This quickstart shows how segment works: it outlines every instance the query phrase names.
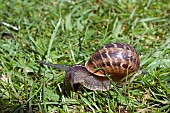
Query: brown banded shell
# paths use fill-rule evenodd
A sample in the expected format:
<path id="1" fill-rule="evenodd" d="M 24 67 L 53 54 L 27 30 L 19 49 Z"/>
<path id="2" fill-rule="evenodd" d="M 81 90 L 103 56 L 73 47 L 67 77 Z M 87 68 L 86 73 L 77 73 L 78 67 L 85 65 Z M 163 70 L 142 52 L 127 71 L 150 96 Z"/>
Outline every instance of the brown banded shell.
<path id="1" fill-rule="evenodd" d="M 107 73 L 113 80 L 114 81 L 118 81 L 127 75 L 134 72 L 138 70 L 139 68 L 140 63 L 138 55 L 134 48 L 128 45 L 129 44 L 120 43 L 116 42 L 116 43 L 107 44 L 101 47 L 91 55 L 90 59 L 86 62 L 85 66 L 89 72 L 93 73 L 98 76 L 102 76 L 105 77 Z"/>

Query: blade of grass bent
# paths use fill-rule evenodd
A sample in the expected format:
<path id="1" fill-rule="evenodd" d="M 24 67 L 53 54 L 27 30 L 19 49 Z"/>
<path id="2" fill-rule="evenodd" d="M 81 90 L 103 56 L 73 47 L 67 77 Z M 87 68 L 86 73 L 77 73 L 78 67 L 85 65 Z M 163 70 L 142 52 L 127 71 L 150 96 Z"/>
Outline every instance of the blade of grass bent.
<path id="1" fill-rule="evenodd" d="M 61 20 L 60 18 L 56 26 L 55 27 L 55 28 L 51 37 L 50 42 L 48 48 L 47 54 L 47 58 L 49 58 L 51 47 L 52 49 L 52 44 L 53 42 L 59 27 L 61 22 Z"/>

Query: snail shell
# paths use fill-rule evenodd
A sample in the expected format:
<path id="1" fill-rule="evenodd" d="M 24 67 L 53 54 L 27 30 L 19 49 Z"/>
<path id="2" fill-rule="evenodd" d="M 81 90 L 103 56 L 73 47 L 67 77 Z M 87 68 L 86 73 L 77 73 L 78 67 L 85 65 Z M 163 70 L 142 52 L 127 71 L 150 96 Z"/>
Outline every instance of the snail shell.
<path id="1" fill-rule="evenodd" d="M 63 66 L 56 64 L 49 64 L 42 61 L 37 61 L 37 63 L 42 64 L 43 64 L 64 70 L 66 73 L 65 78 L 65 82 L 71 84 L 72 88 L 74 88 L 73 85 L 79 83 L 88 89 L 93 90 L 98 90 L 105 91 L 109 89 L 110 89 L 110 80 L 108 77 L 109 75 L 112 80 L 116 82 L 120 80 L 125 77 L 125 76 L 138 70 L 140 65 L 140 63 L 138 55 L 134 48 L 128 45 L 129 44 L 120 43 L 116 42 L 116 43 L 107 44 L 101 47 L 92 54 L 90 58 L 86 63 L 85 66 L 76 65 L 70 66 Z"/>
<path id="2" fill-rule="evenodd" d="M 129 44 L 119 43 L 110 43 L 112 44 L 107 44 L 101 47 L 91 55 L 90 59 L 86 62 L 85 66 L 87 69 L 89 71 L 97 76 L 106 77 L 106 73 L 107 74 L 111 77 L 113 81 L 118 81 L 127 75 L 136 71 L 139 69 L 139 64 L 140 64 L 138 55 L 134 48 L 128 45 Z"/>

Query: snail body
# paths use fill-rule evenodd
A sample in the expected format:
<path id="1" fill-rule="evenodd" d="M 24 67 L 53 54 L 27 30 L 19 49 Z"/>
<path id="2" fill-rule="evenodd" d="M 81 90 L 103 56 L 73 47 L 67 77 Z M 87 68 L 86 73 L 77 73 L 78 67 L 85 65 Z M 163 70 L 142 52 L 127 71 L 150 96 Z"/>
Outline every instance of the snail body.
<path id="1" fill-rule="evenodd" d="M 110 80 L 114 80 L 112 81 L 117 82 L 119 81 L 127 75 L 134 72 L 138 70 L 139 68 L 140 63 L 138 55 L 134 48 L 128 45 L 129 44 L 120 43 L 116 42 L 116 43 L 107 44 L 101 47 L 92 54 L 89 59 L 85 64 L 85 66 L 78 65 L 68 66 L 63 66 L 56 64 L 50 64 L 40 61 L 38 61 L 38 63 L 43 64 L 64 70 L 66 73 L 65 77 L 65 81 L 66 83 L 70 83 L 73 88 L 73 84 L 75 84 L 79 83 L 88 89 L 93 90 L 98 90 L 105 91 L 110 89 Z"/>

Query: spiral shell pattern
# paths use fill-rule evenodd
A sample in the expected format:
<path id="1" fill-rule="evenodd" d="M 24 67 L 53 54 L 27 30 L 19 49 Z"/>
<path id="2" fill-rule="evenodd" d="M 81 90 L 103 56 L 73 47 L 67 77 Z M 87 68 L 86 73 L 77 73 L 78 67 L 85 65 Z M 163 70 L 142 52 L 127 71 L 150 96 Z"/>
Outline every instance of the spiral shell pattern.
<path id="1" fill-rule="evenodd" d="M 92 54 L 90 58 L 86 63 L 85 66 L 87 69 L 89 71 L 94 74 L 98 76 L 102 76 L 105 77 L 107 73 L 114 81 L 117 81 L 129 74 L 134 72 L 138 70 L 140 65 L 139 57 L 137 53 L 134 48 L 127 44 L 117 42 L 115 43 L 107 44 L 101 47 Z"/>

